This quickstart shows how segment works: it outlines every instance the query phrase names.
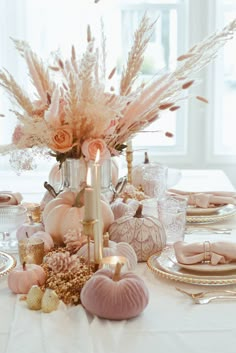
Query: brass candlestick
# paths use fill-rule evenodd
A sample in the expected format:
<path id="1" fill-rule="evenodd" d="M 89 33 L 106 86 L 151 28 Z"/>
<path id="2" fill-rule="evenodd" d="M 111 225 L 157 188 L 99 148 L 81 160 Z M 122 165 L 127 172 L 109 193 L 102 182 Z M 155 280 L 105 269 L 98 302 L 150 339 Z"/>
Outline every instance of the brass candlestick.
<path id="1" fill-rule="evenodd" d="M 94 220 L 84 220 L 82 221 L 83 227 L 83 231 L 86 236 L 87 236 L 88 252 L 88 274 L 90 274 L 91 269 L 90 252 L 90 239 L 91 237 L 94 238 L 94 233 L 93 235 L 94 229 L 94 225 L 96 224 L 97 220 L 93 219 Z"/>
<path id="2" fill-rule="evenodd" d="M 131 143 L 130 142 L 127 146 L 126 153 L 126 157 L 128 173 L 128 183 L 132 184 L 132 167 L 133 155 L 133 151 Z"/>

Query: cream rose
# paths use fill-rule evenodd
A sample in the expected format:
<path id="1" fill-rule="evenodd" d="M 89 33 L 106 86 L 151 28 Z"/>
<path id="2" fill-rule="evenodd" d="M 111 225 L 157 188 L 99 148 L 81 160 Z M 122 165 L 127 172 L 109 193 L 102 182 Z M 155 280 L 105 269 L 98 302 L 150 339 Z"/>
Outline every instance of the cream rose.
<path id="1" fill-rule="evenodd" d="M 98 149 L 100 150 L 100 160 L 102 160 L 110 158 L 110 153 L 105 143 L 102 139 L 89 139 L 84 141 L 81 148 L 82 152 L 85 157 L 86 160 L 95 160 Z"/>
<path id="2" fill-rule="evenodd" d="M 67 126 L 62 127 L 58 128 L 53 132 L 52 136 L 51 147 L 54 151 L 64 153 L 70 150 L 73 146 L 73 136 L 71 128 Z"/>

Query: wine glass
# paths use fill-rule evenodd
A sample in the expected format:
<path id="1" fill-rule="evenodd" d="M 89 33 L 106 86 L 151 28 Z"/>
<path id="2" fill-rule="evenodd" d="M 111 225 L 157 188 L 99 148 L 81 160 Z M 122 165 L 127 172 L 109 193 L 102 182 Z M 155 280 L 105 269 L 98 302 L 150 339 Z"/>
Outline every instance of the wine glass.
<path id="1" fill-rule="evenodd" d="M 0 249 L 1 251 L 10 252 L 17 252 L 18 246 L 18 244 L 17 239 L 10 236 L 12 232 L 16 230 L 25 222 L 27 215 L 27 209 L 21 205 L 0 205 L 0 234 L 2 234 L 2 240 L 0 240 Z"/>

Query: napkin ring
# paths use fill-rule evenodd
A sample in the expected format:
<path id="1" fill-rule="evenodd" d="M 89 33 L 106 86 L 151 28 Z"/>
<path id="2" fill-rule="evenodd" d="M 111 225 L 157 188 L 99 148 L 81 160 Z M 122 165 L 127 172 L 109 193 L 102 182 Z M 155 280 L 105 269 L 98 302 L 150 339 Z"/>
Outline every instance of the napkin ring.
<path id="1" fill-rule="evenodd" d="M 209 241 L 205 241 L 203 244 L 204 250 L 204 257 L 203 262 L 205 263 L 210 262 L 211 258 L 211 243 Z"/>

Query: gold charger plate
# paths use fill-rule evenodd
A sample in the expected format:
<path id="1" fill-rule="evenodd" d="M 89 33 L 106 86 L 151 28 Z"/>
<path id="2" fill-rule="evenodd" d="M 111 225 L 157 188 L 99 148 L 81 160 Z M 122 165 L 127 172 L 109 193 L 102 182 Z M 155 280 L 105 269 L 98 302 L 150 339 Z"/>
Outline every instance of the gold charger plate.
<path id="1" fill-rule="evenodd" d="M 7 275 L 16 265 L 16 259 L 11 255 L 7 253 L 0 251 L 0 265 L 1 263 L 0 270 L 0 279 L 3 276 Z"/>
<path id="2" fill-rule="evenodd" d="M 215 209 L 215 211 L 211 214 L 204 214 L 190 215 L 189 216 L 187 212 L 186 221 L 188 223 L 197 224 L 214 223 L 236 215 L 236 205 L 229 204 Z"/>
<path id="3" fill-rule="evenodd" d="M 150 270 L 161 277 L 176 281 L 200 285 L 212 285 L 217 286 L 236 284 L 236 269 L 219 273 L 217 272 L 208 272 L 196 271 L 192 272 L 179 266 L 176 260 L 173 247 L 167 247 L 161 252 L 151 255 L 148 260 L 147 264 Z"/>

